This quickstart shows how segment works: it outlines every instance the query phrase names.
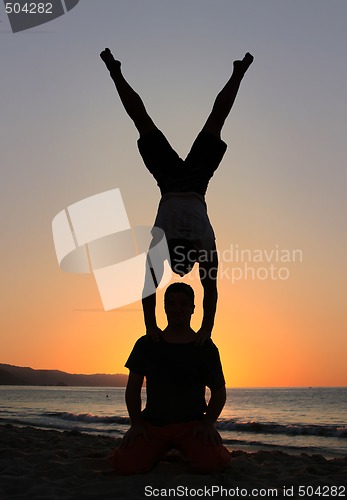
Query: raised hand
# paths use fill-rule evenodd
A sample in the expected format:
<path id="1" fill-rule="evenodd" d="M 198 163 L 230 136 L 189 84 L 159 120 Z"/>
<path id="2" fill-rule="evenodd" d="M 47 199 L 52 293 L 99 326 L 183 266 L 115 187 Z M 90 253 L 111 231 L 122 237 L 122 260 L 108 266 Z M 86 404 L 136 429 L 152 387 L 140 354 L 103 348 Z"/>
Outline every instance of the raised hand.
<path id="1" fill-rule="evenodd" d="M 152 327 L 148 328 L 147 329 L 146 336 L 152 340 L 156 342 L 159 341 L 161 336 L 163 332 L 162 331 L 159 327 L 155 326 Z"/>
<path id="2" fill-rule="evenodd" d="M 206 341 L 211 339 L 211 330 L 206 329 L 202 327 L 198 330 L 195 342 L 198 345 L 203 345 Z"/>

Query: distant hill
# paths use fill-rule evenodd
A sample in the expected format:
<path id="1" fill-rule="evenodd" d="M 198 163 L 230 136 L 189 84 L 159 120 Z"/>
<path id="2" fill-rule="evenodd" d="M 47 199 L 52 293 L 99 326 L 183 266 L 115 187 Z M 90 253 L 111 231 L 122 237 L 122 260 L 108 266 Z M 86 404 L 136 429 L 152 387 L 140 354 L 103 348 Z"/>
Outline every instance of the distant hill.
<path id="1" fill-rule="evenodd" d="M 19 367 L 7 364 L 0 364 L 0 385 L 17 385 L 40 386 L 71 386 L 94 387 L 125 387 L 127 382 L 128 376 L 124 374 L 95 374 L 91 375 L 75 374 L 71 374 L 57 370 L 37 370 L 27 367 Z"/>

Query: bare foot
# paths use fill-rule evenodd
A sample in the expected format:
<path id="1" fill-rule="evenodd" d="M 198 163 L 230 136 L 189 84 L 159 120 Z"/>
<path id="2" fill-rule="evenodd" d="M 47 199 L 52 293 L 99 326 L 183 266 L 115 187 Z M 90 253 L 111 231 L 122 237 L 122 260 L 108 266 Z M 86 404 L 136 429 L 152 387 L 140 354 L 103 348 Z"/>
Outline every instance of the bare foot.
<path id="1" fill-rule="evenodd" d="M 249 52 L 247 52 L 242 60 L 238 60 L 234 61 L 234 70 L 235 70 L 243 74 L 244 74 L 252 63 L 254 58 L 253 57 Z"/>
<path id="2" fill-rule="evenodd" d="M 100 55 L 101 59 L 102 59 L 107 67 L 110 71 L 113 69 L 117 68 L 119 69 L 121 65 L 120 61 L 114 59 L 114 58 L 109 48 L 105 48 L 105 50 L 100 53 Z"/>

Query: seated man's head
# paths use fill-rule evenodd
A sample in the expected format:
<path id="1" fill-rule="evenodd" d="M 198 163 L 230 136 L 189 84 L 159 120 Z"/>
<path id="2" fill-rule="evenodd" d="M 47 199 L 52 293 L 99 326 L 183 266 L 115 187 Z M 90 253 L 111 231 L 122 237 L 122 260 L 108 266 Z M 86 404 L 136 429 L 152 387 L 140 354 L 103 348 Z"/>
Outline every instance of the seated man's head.
<path id="1" fill-rule="evenodd" d="M 166 289 L 164 297 L 164 306 L 168 321 L 171 326 L 182 327 L 190 324 L 190 320 L 195 308 L 194 299 L 194 291 L 191 286 L 185 283 L 176 282 L 172 284 Z"/>
<path id="2" fill-rule="evenodd" d="M 183 276 L 191 271 L 198 257 L 198 253 L 191 241 L 183 239 L 171 239 L 167 241 L 169 251 L 172 271 L 178 275 Z"/>

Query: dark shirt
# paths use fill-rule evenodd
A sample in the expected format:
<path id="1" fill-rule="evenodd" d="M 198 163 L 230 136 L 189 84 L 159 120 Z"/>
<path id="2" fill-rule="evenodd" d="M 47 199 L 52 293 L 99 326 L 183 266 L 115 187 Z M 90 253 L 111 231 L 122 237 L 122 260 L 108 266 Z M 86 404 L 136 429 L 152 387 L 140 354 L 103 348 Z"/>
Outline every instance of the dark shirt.
<path id="1" fill-rule="evenodd" d="M 205 397 L 206 386 L 212 389 L 218 389 L 225 385 L 218 349 L 211 340 L 207 341 L 202 345 L 197 345 L 193 342 L 182 344 L 169 343 L 162 339 L 158 342 L 153 341 L 144 335 L 136 343 L 125 365 L 130 371 L 146 377 L 146 387 L 147 399 L 146 406 L 142 413 L 143 417 L 156 425 L 164 425 L 168 423 L 185 422 L 202 418 L 207 408 Z"/>

